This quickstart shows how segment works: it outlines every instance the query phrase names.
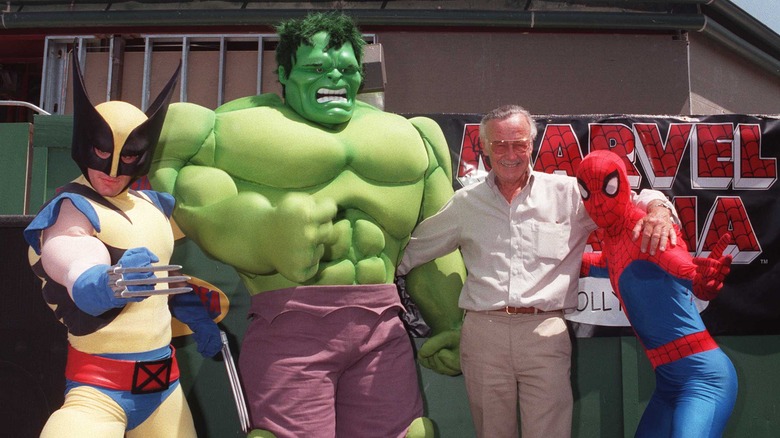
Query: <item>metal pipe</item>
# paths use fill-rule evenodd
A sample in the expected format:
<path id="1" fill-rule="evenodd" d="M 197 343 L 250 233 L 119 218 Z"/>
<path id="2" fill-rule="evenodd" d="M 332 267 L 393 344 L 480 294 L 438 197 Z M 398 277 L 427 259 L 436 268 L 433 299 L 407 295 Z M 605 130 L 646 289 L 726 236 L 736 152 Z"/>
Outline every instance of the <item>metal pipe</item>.
<path id="1" fill-rule="evenodd" d="M 704 27 L 700 32 L 704 34 L 761 66 L 770 72 L 780 77 L 780 59 L 774 57 L 746 42 L 713 20 L 707 19 Z"/>
<path id="2" fill-rule="evenodd" d="M 704 8 L 705 13 L 710 9 L 721 14 L 739 26 L 741 31 L 752 36 L 760 42 L 773 49 L 776 58 L 780 53 L 780 35 L 765 25 L 736 5 L 732 1 L 718 0 L 708 0 Z M 711 18 L 707 21 L 714 23 L 715 19 Z"/>
<path id="3" fill-rule="evenodd" d="M 28 126 L 28 139 L 26 155 L 25 178 L 25 182 L 23 196 L 23 215 L 28 215 L 29 211 L 31 194 L 32 177 L 33 157 L 34 152 L 33 145 L 34 128 L 32 122 Z"/>
<path id="4" fill-rule="evenodd" d="M 23 101 L 9 100 L 0 100 L 0 106 L 18 106 L 25 107 L 32 110 L 44 115 L 50 115 L 50 113 L 35 105 L 31 103 Z"/>
<path id="5" fill-rule="evenodd" d="M 578 28 L 586 27 L 590 28 L 661 29 L 688 29 L 697 22 L 702 23 L 704 18 L 699 14 L 684 14 L 617 12 L 522 11 L 438 10 L 403 9 L 345 9 L 344 12 L 355 18 L 359 25 L 402 26 L 454 26 L 467 27 L 471 26 L 537 28 L 548 28 L 562 26 Z M 302 9 L 208 9 L 146 10 L 111 11 L 113 10 L 89 11 L 2 12 L 2 29 L 59 28 L 101 28 L 167 26 L 273 26 L 286 19 L 303 16 L 309 11 Z"/>

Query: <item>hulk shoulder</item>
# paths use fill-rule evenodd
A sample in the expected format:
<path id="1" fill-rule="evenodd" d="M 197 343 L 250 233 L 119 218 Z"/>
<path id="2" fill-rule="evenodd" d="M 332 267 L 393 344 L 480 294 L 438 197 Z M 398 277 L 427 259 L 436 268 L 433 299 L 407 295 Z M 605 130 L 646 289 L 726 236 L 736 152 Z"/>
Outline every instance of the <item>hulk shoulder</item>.
<path id="1" fill-rule="evenodd" d="M 271 93 L 267 93 L 259 95 L 242 97 L 226 103 L 218 107 L 215 111 L 217 113 L 224 113 L 251 108 L 262 107 L 283 107 L 284 105 L 283 101 L 277 94 Z"/>

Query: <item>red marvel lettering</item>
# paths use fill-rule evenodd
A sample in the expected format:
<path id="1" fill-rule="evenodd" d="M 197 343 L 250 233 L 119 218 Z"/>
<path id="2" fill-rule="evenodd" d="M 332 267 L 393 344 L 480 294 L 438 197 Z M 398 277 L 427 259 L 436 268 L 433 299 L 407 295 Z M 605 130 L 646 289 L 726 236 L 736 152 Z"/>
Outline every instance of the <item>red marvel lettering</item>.
<path id="1" fill-rule="evenodd" d="M 563 125 L 549 124 L 545 127 L 542 139 L 534 166 L 534 170 L 547 173 L 559 173 L 574 176 L 577 168 L 583 157 L 577 137 L 571 125 Z"/>
<path id="2" fill-rule="evenodd" d="M 765 158 L 761 157 L 761 142 L 762 138 L 759 124 L 739 124 L 736 129 L 737 137 L 736 139 L 739 153 L 735 163 L 734 188 L 737 189 L 755 190 L 766 189 L 773 185 L 777 178 L 777 166 L 775 158 Z"/>
<path id="3" fill-rule="evenodd" d="M 734 132 L 733 125 L 729 123 L 719 124 L 696 124 L 695 135 L 691 145 L 691 172 L 692 184 L 693 188 L 714 189 L 727 189 L 734 175 L 733 162 L 733 154 Z"/>
<path id="4" fill-rule="evenodd" d="M 593 123 L 589 125 L 589 138 L 591 151 L 600 150 L 608 150 L 618 154 L 624 158 L 629 182 L 632 188 L 638 188 L 641 182 L 641 177 L 638 170 L 634 165 L 635 155 L 635 150 L 634 131 L 628 126 L 623 124 L 603 123 Z"/>
<path id="5" fill-rule="evenodd" d="M 639 159 L 642 164 L 651 186 L 656 189 L 671 189 L 692 131 L 692 124 L 671 124 L 665 141 L 661 139 L 660 130 L 657 124 L 649 123 L 638 123 L 633 125 L 636 135 L 636 143 Z"/>
<path id="6" fill-rule="evenodd" d="M 760 255 L 762 251 L 744 205 L 740 197 L 718 197 L 705 220 L 703 233 L 697 253 L 704 257 L 708 256 L 712 248 L 723 234 L 727 232 L 731 233 L 735 242 L 724 250 L 724 254 L 732 254 L 735 263 L 747 264 Z"/>

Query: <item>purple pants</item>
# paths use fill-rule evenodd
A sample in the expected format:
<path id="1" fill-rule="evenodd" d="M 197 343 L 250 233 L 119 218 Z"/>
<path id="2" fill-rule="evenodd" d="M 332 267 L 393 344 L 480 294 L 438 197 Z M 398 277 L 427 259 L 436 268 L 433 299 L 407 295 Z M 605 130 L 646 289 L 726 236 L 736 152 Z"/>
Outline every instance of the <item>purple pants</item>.
<path id="1" fill-rule="evenodd" d="M 253 428 L 269 430 L 280 438 L 319 437 L 375 437 L 380 438 L 403 437 L 410 423 L 424 414 L 411 342 L 399 317 L 402 308 L 395 285 L 330 286 L 306 286 L 266 292 L 253 296 L 249 314 L 252 320 L 245 336 L 240 354 L 239 369 L 249 402 L 250 415 Z"/>

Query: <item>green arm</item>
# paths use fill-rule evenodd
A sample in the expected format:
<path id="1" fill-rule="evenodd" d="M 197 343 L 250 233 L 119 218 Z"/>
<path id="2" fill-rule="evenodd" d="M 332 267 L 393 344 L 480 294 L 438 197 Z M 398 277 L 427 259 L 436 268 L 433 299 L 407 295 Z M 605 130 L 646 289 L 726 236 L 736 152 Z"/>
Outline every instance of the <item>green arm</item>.
<path id="1" fill-rule="evenodd" d="M 324 244 L 332 239 L 332 220 L 336 212 L 335 202 L 329 201 L 315 201 L 310 195 L 290 193 L 274 206 L 261 194 L 254 192 L 239 192 L 233 179 L 226 171 L 216 167 L 213 159 L 216 147 L 214 136 L 215 112 L 194 104 L 175 104 L 170 107 L 150 173 L 150 181 L 155 189 L 172 193 L 177 202 L 173 217 L 180 229 L 210 256 L 227 264 L 244 273 L 262 275 L 279 273 L 296 284 L 306 281 L 316 273 Z"/>
<path id="2" fill-rule="evenodd" d="M 197 156 L 207 165 L 213 155 L 214 145 L 214 137 L 215 113 L 207 108 L 198 105 L 187 103 L 175 103 L 170 105 L 168 110 L 149 174 L 149 179 L 154 189 L 174 194 L 174 188 L 181 169 Z"/>
<path id="3" fill-rule="evenodd" d="M 459 352 L 460 329 L 464 312 L 458 307 L 458 300 L 466 274 L 465 267 L 459 250 L 449 254 L 414 268 L 406 276 L 407 291 L 419 308 L 424 319 L 432 330 L 432 335 L 419 350 L 418 354 L 421 364 L 442 374 L 455 375 L 460 373 Z M 439 126 L 431 119 L 418 117 L 410 120 L 420 133 L 429 149 L 429 168 L 426 176 L 424 196 L 420 221 L 436 213 L 453 195 L 452 182 L 452 172 L 449 148 Z"/>
<path id="4" fill-rule="evenodd" d="M 246 239 L 244 234 L 227 232 L 236 225 L 228 219 L 244 216 L 235 213 L 248 210 L 243 207 L 244 200 L 240 199 L 234 182 L 227 173 L 212 166 L 215 147 L 214 133 L 216 117 L 215 112 L 198 105 L 187 103 L 174 103 L 169 107 L 150 171 L 149 178 L 153 189 L 172 193 L 177 201 L 173 216 L 178 226 L 207 253 L 218 260 L 246 269 L 251 265 L 237 259 L 225 250 L 231 247 L 231 235 Z M 255 199 L 254 210 L 267 211 L 271 207 L 263 199 Z M 259 269 L 256 262 L 251 264 L 254 270 L 270 270 L 267 265 Z"/>

